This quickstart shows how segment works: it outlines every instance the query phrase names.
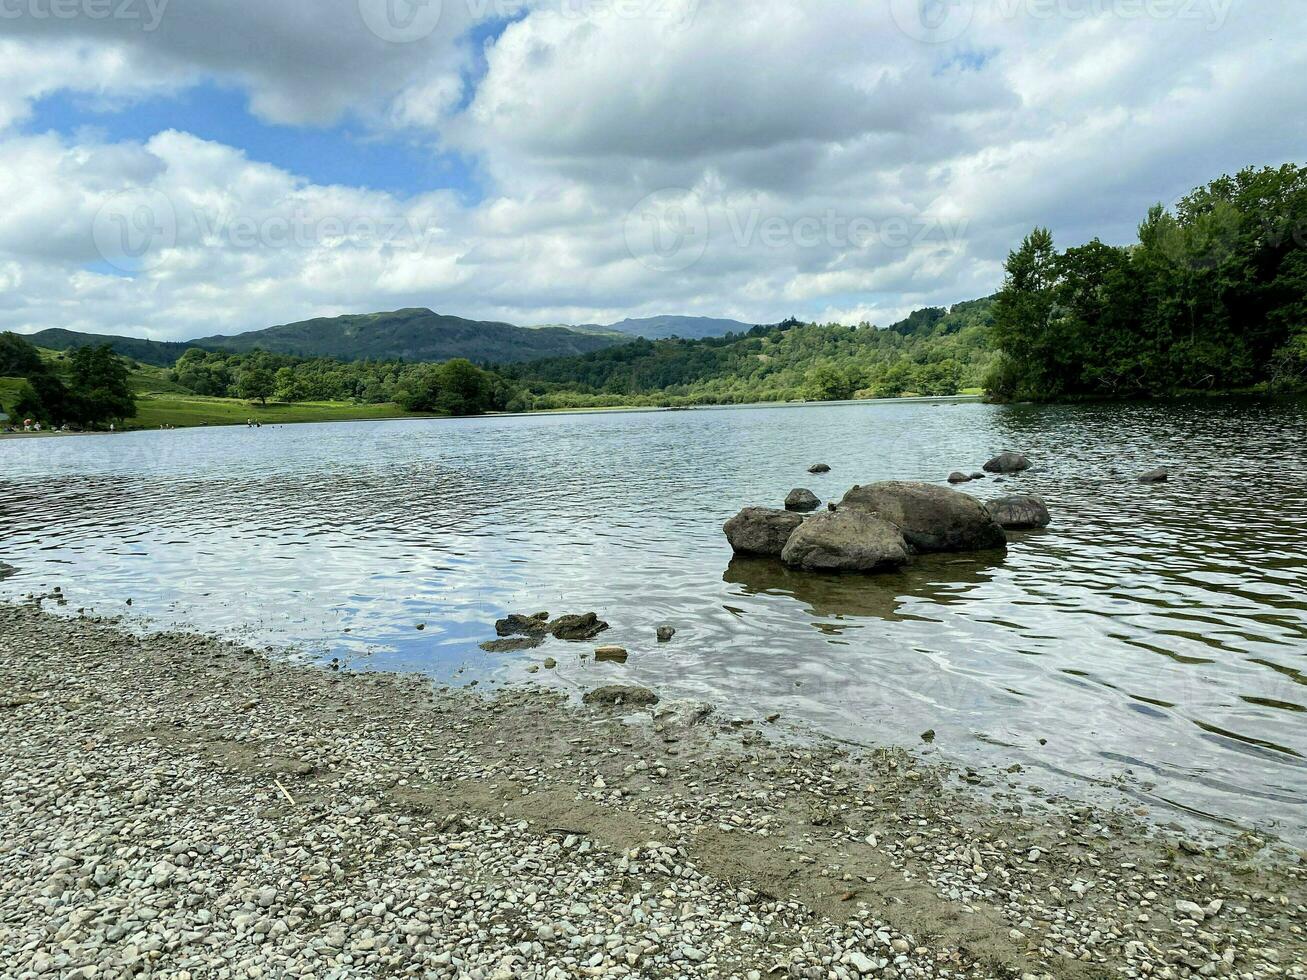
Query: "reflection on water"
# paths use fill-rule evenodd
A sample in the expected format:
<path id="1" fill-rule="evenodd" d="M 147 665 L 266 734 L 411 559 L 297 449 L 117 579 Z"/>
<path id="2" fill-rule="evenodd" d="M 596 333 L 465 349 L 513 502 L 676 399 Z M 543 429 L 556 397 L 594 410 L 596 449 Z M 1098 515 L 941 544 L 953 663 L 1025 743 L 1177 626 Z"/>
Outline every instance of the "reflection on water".
<path id="1" fill-rule="evenodd" d="M 973 555 L 933 555 L 919 557 L 909 566 L 897 572 L 872 576 L 805 573 L 793 570 L 774 560 L 734 557 L 728 565 L 722 581 L 741 587 L 739 594 L 747 596 L 781 595 L 802 602 L 807 615 L 833 622 L 817 622 L 813 625 L 828 631 L 837 631 L 842 622 L 871 617 L 892 621 L 912 618 L 902 607 L 911 598 L 939 604 L 965 603 L 970 587 L 989 581 L 991 572 L 999 567 L 1004 557 L 999 551 Z"/>
<path id="2" fill-rule="evenodd" d="M 1162 800 L 1307 837 L 1307 676 L 1307 408 L 1304 403 L 1222 400 L 1170 406 L 1000 407 L 953 403 L 904 403 L 157 432 L 84 439 L 0 441 L 0 564 L 1 596 L 60 584 L 75 608 L 142 613 L 161 625 L 192 625 L 270 643 L 292 642 L 375 669 L 420 668 L 444 679 L 523 680 L 526 665 L 554 655 L 561 670 L 535 680 L 568 685 L 620 678 L 732 704 L 740 714 L 782 712 L 854 741 L 913 740 L 927 728 L 939 733 L 933 750 L 969 760 L 1012 761 L 1099 780 L 1130 770 Z M 981 497 L 1022 490 L 1043 494 L 1055 515 L 1049 530 L 1014 537 L 1006 556 L 938 556 L 883 578 L 804 576 L 765 561 L 733 561 L 719 526 L 743 504 L 778 504 L 794 486 L 837 500 L 852 484 L 892 478 L 937 481 L 1009 447 L 1032 455 L 1035 472 L 963 488 Z M 505 611 L 600 612 L 633 655 L 625 667 L 580 660 L 586 645 L 490 656 L 478 649 Z M 1160 464 L 1174 469 L 1173 483 L 1143 487 L 1129 477 Z M 653 631 L 665 621 L 679 630 L 673 644 L 657 645 Z M 827 477 L 805 472 L 817 460 L 835 467 Z"/>

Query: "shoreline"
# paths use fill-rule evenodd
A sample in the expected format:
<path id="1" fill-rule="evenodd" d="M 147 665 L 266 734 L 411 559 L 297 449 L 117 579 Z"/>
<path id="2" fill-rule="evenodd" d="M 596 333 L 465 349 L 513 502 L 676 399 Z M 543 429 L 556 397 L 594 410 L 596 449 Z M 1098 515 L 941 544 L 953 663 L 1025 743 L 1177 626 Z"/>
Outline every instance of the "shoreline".
<path id="1" fill-rule="evenodd" d="M 0 843 L 0 956 L 19 975 L 124 976 L 142 966 L 200 976 L 369 976 L 409 972 L 435 976 L 1018 977 L 1180 976 L 1307 977 L 1305 856 L 1252 833 L 1193 840 L 1127 812 L 977 785 L 988 776 L 921 760 L 903 748 L 858 749 L 817 736 L 798 744 L 687 703 L 580 705 L 537 687 L 515 685 L 493 696 L 435 687 L 421 676 L 336 672 L 194 633 L 130 634 L 110 620 L 55 616 L 34 603 L 0 605 L 0 708 L 6 716 L 0 810 L 10 831 Z"/>
<path id="2" fill-rule="evenodd" d="M 920 396 L 832 401 L 785 401 L 736 404 L 713 404 L 679 407 L 649 406 L 612 406 L 520 412 L 490 412 L 472 416 L 435 415 L 418 413 L 401 415 L 330 419 L 312 419 L 292 421 L 269 421 L 262 424 L 272 429 L 288 426 L 378 422 L 451 421 L 595 415 L 650 414 L 675 412 L 714 411 L 825 407 L 854 407 L 877 404 L 907 404 L 922 403 L 959 404 L 984 403 L 979 395 L 960 394 L 949 396 Z M 166 430 L 145 426 L 121 428 L 113 433 L 102 431 L 60 432 L 56 431 L 0 433 L 0 439 L 92 435 L 103 436 L 145 432 L 240 428 L 246 425 L 241 422 L 218 422 L 211 424 L 181 424 Z"/>

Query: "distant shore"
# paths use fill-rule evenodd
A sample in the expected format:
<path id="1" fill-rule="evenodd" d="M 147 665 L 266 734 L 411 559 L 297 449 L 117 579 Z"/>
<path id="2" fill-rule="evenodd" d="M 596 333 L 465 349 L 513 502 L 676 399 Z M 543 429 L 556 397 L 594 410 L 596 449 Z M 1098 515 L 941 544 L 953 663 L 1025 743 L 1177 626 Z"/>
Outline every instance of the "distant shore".
<path id="1" fill-rule="evenodd" d="M 952 396 L 907 396 L 884 399 L 864 399 L 840 401 L 790 401 L 684 406 L 613 406 L 556 409 L 514 413 L 508 412 L 495 412 L 474 416 L 456 416 L 413 413 L 373 412 L 374 406 L 359 406 L 363 411 L 353 415 L 343 410 L 326 413 L 324 417 L 290 417 L 259 415 L 260 406 L 244 405 L 245 409 L 265 427 L 334 422 L 375 422 L 493 418 L 519 418 L 606 414 L 640 414 L 701 411 L 852 406 L 880 404 L 943 403 L 972 403 L 981 401 L 980 395 L 961 394 Z M 133 419 L 115 433 L 100 431 L 76 432 L 61 432 L 50 430 L 39 432 L 0 433 L 0 438 L 35 438 L 55 436 L 122 434 L 132 432 L 165 431 L 158 422 L 153 425 L 139 424 Z M 166 423 L 171 429 L 222 428 L 243 427 L 247 424 L 243 419 L 209 422 L 201 421 Z M 268 407 L 294 409 L 299 402 Z"/>
<path id="2" fill-rule="evenodd" d="M 638 689 L 607 690 L 590 706 L 526 685 L 488 696 L 434 687 L 422 677 L 336 672 L 200 635 L 170 633 L 138 638 L 112 621 L 50 614 L 63 598 L 55 592 L 0 609 L 3 731 L 0 958 L 19 975 L 138 971 L 358 977 L 381 975 L 736 977 L 794 976 L 1059 977 L 1222 975 L 1305 978 L 1307 878 L 1302 856 L 1255 835 L 1201 839 L 1151 826 L 1135 814 L 1046 797 L 1001 773 L 956 772 L 892 747 L 861 751 L 754 720 L 721 716 Z"/>

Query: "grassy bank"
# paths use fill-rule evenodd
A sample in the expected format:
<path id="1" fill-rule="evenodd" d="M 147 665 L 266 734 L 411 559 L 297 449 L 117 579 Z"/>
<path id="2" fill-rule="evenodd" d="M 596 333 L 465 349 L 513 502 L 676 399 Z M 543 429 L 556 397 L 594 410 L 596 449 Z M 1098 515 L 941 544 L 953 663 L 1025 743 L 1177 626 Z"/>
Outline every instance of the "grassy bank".
<path id="1" fill-rule="evenodd" d="M 167 393 L 155 393 L 138 396 L 138 416 L 124 424 L 124 429 L 156 429 L 162 426 L 178 427 L 240 425 L 250 418 L 269 424 L 385 419 L 411 415 L 395 404 L 359 404 L 339 402 L 270 403 L 266 405 L 239 400 Z"/>

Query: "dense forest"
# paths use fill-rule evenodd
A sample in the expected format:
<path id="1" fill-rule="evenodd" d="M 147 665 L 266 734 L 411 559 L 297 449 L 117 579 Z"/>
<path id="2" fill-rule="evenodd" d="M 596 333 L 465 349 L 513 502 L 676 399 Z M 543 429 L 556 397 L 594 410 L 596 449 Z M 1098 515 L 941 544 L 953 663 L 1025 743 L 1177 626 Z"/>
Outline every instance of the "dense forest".
<path id="1" fill-rule="evenodd" d="M 1048 229 L 1035 229 L 1008 258 L 1004 287 L 994 303 L 992 343 L 1001 353 L 986 383 L 996 398 L 1050 400 L 1080 397 L 1147 397 L 1197 391 L 1300 388 L 1307 379 L 1307 169 L 1290 164 L 1279 168 L 1250 169 L 1217 180 L 1185 197 L 1172 214 L 1159 205 L 1151 209 L 1139 228 L 1137 244 L 1117 248 L 1096 240 L 1058 253 Z"/>

